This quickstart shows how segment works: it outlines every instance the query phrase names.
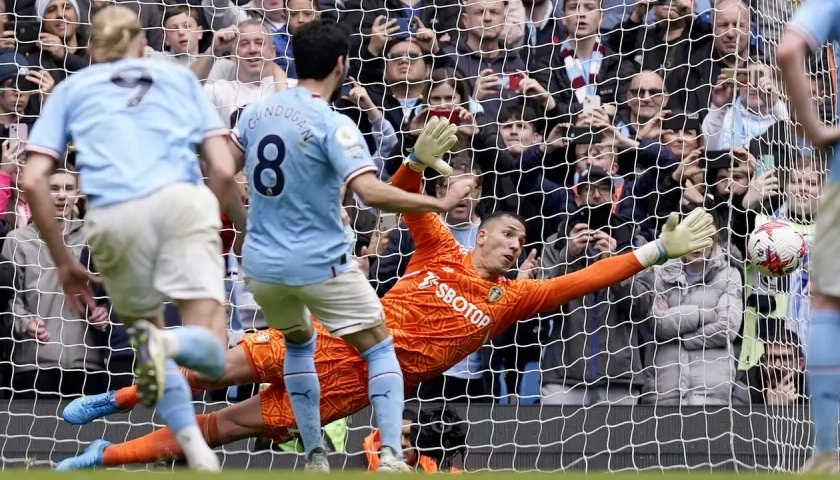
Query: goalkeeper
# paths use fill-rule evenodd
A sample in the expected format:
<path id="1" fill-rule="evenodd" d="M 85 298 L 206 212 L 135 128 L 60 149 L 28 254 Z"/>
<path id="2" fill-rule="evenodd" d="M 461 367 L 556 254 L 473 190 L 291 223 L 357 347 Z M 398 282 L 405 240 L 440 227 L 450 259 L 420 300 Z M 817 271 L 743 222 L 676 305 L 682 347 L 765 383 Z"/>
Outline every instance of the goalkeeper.
<path id="1" fill-rule="evenodd" d="M 714 229 L 711 217 L 698 208 L 678 224 L 678 215 L 672 215 L 659 239 L 627 254 L 611 257 L 572 274 L 547 280 L 507 280 L 504 275 L 518 258 L 525 242 L 525 225 L 519 216 L 501 212 L 487 217 L 480 225 L 473 253 L 459 246 L 437 214 L 406 214 L 403 218 L 418 246 L 404 277 L 381 299 L 407 390 L 446 371 L 518 320 L 528 318 L 628 278 L 651 266 L 711 246 Z M 226 373 L 216 382 L 191 371 L 185 373 L 194 390 L 213 389 L 239 384 L 272 383 L 255 397 L 198 418 L 209 444 L 217 447 L 244 438 L 267 436 L 281 443 L 289 440 L 296 425 L 283 379 L 284 343 L 280 331 L 270 330 L 247 335 L 238 347 L 228 352 Z M 323 386 L 320 404 L 322 419 L 326 423 L 348 416 L 368 406 L 366 362 L 346 343 L 330 335 L 316 322 L 318 331 L 315 358 L 316 370 Z M 60 467 L 66 469 L 154 462 L 161 458 L 181 456 L 181 450 L 168 429 L 163 429 L 117 446 L 100 439 L 91 443 L 82 455 L 62 461 Z M 418 140 L 415 152 L 396 174 L 392 184 L 410 192 L 420 192 L 424 167 L 438 164 L 439 156 L 424 153 L 440 151 L 435 145 L 446 145 L 456 128 L 434 117 Z M 67 406 L 62 415 L 68 423 L 81 424 L 137 405 L 135 387 L 122 390 L 76 400 Z"/>

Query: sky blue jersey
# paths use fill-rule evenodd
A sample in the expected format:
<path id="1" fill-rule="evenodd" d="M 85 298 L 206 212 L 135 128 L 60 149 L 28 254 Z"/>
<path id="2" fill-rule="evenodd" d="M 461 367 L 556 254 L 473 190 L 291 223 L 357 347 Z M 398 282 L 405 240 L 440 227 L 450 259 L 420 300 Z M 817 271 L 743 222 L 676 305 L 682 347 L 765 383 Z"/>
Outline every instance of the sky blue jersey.
<path id="1" fill-rule="evenodd" d="M 840 49 L 840 4 L 840 0 L 808 0 L 802 3 L 791 19 L 788 27 L 795 30 L 807 40 L 813 53 L 817 53 L 824 44 L 834 43 L 835 60 L 837 60 Z M 840 182 L 840 150 L 839 145 L 835 145 L 834 152 L 829 160 L 829 179 L 835 182 Z M 840 98 L 838 98 L 838 108 L 840 108 Z"/>
<path id="2" fill-rule="evenodd" d="M 232 135 L 245 154 L 245 169 L 248 175 L 249 199 L 249 214 L 243 254 L 243 270 L 247 277 L 264 282 L 295 286 L 315 284 L 341 274 L 352 260 L 341 222 L 339 192 L 341 185 L 364 173 L 377 171 L 359 129 L 349 118 L 332 110 L 326 101 L 301 86 L 277 93 L 245 108 Z"/>
<path id="3" fill-rule="evenodd" d="M 29 137 L 27 151 L 46 154 L 63 161 L 68 142 L 72 141 L 77 152 L 76 167 L 80 173 L 80 185 L 93 209 L 144 197 L 170 184 L 178 182 L 200 183 L 202 178 L 196 155 L 196 147 L 208 136 L 227 133 L 217 112 L 206 96 L 194 74 L 183 67 L 148 59 L 124 59 L 112 63 L 96 64 L 79 71 L 58 84 L 46 103 Z"/>

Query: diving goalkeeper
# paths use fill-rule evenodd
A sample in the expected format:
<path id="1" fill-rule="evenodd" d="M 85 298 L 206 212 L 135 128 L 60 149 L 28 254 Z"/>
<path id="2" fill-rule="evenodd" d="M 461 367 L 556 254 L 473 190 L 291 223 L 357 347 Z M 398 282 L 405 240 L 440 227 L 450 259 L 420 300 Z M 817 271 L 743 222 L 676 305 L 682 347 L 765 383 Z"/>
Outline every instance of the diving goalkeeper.
<path id="1" fill-rule="evenodd" d="M 404 275 L 382 300 L 386 318 L 403 372 L 407 390 L 446 371 L 518 320 L 528 318 L 624 280 L 653 265 L 711 246 L 714 229 L 711 217 L 698 208 L 679 223 L 676 214 L 669 219 L 659 239 L 632 252 L 603 260 L 573 274 L 546 280 L 508 280 L 503 276 L 518 258 L 525 242 L 525 227 L 521 217 L 503 212 L 486 217 L 479 228 L 474 252 L 460 247 L 436 214 L 406 214 L 403 218 L 418 246 Z M 215 382 L 190 371 L 185 374 L 195 391 L 252 383 L 271 383 L 260 395 L 207 415 L 199 415 L 199 423 L 210 445 L 218 446 L 249 437 L 269 437 L 281 443 L 291 439 L 295 420 L 283 382 L 284 342 L 279 331 L 270 330 L 247 335 L 240 345 L 229 351 L 224 376 Z M 325 424 L 350 415 L 368 406 L 366 362 L 344 341 L 330 336 L 317 322 L 318 330 L 316 349 L 316 369 L 322 385 L 321 412 Z M 95 440 L 81 455 L 60 462 L 62 470 L 154 462 L 162 458 L 181 457 L 181 449 L 167 428 L 121 444 Z M 131 387 L 119 391 L 78 399 L 67 406 L 62 415 L 68 423 L 81 424 L 137 405 L 136 389 Z M 415 151 L 394 177 L 393 184 L 407 191 L 420 192 L 424 166 L 434 164 L 439 159 L 418 154 L 436 149 L 425 146 L 423 142 L 441 142 L 454 133 L 454 127 L 430 125 L 418 140 Z"/>

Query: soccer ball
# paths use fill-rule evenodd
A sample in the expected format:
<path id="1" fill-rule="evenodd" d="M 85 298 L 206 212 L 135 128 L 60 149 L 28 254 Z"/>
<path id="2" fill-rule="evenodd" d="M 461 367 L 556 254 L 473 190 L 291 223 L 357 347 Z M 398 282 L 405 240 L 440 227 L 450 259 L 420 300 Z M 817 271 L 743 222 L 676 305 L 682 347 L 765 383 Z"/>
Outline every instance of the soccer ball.
<path id="1" fill-rule="evenodd" d="M 748 238 L 747 252 L 748 260 L 763 274 L 774 277 L 787 276 L 799 267 L 806 252 L 807 246 L 805 239 L 791 224 L 780 220 L 771 220 L 761 225 L 757 226 Z"/>

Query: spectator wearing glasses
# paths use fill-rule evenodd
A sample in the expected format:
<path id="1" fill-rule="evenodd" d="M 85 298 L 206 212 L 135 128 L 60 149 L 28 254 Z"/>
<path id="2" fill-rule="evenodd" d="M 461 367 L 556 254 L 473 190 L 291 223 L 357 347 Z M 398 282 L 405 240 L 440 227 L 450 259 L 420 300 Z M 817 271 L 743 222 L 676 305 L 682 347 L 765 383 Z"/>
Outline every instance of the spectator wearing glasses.
<path id="1" fill-rule="evenodd" d="M 639 325 L 650 315 L 653 299 L 653 272 L 643 272 L 624 281 L 562 306 L 553 318 L 553 325 L 542 361 L 542 400 L 543 404 L 592 406 L 600 403 L 634 405 L 645 387 L 641 359 Z M 542 259 L 544 278 L 551 278 L 572 273 L 600 260 L 646 243 L 639 227 L 629 220 L 614 214 L 613 176 L 600 166 L 591 166 L 580 174 L 576 187 L 575 201 L 580 208 L 557 233 L 550 237 Z"/>
<path id="2" fill-rule="evenodd" d="M 374 35 L 368 44 L 367 51 L 369 55 L 363 62 L 361 70 L 356 73 L 358 82 L 367 88 L 375 104 L 383 108 L 386 118 L 396 130 L 404 130 L 428 87 L 428 81 L 431 70 L 431 60 L 430 49 L 435 48 L 433 35 L 429 30 L 419 34 L 419 38 L 393 41 L 389 39 L 384 24 L 374 26 Z"/>
<path id="3" fill-rule="evenodd" d="M 800 337 L 795 333 L 785 328 L 785 318 L 771 317 L 759 322 L 759 339 L 764 343 L 764 354 L 759 365 L 751 369 L 748 373 L 748 381 L 750 397 L 753 404 L 762 404 L 772 407 L 786 406 L 806 402 L 804 377 L 805 365 L 805 357 L 802 351 Z"/>

